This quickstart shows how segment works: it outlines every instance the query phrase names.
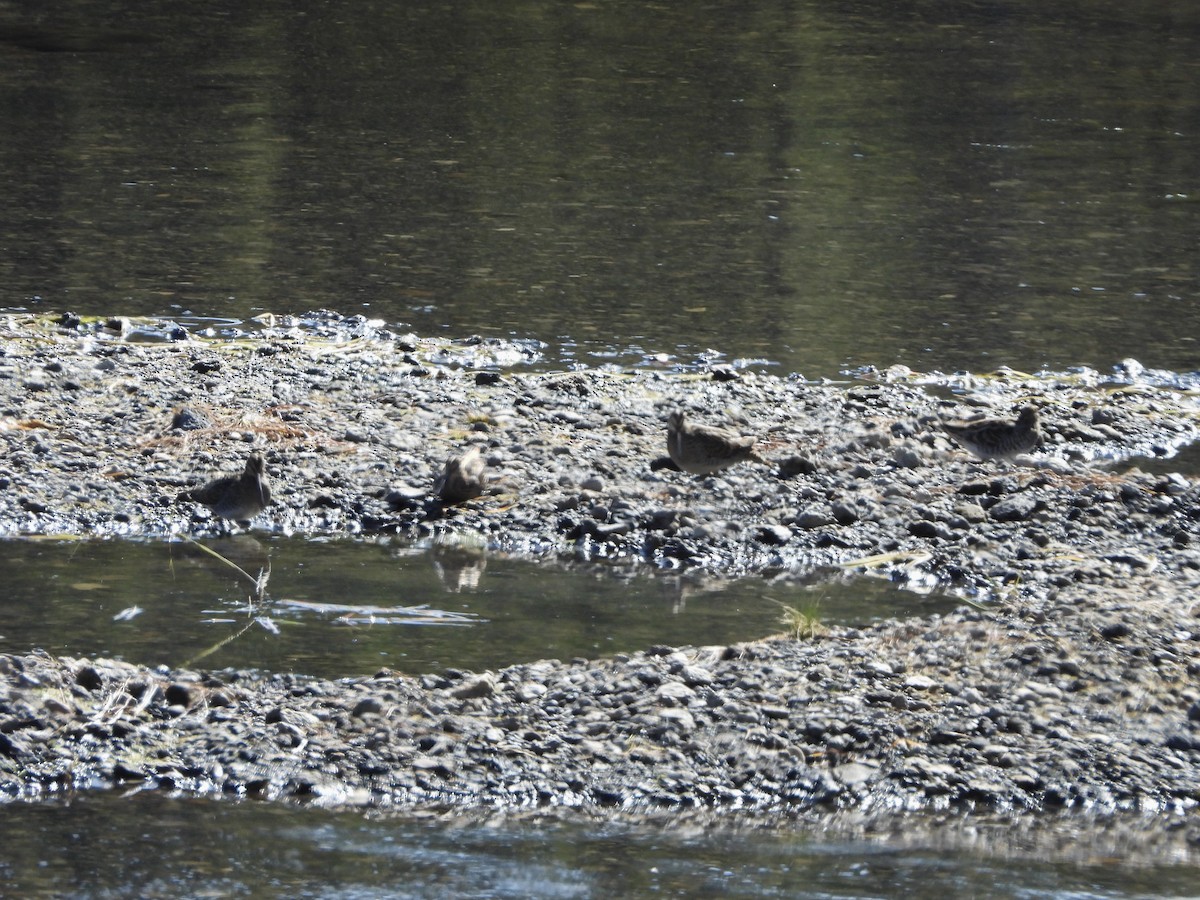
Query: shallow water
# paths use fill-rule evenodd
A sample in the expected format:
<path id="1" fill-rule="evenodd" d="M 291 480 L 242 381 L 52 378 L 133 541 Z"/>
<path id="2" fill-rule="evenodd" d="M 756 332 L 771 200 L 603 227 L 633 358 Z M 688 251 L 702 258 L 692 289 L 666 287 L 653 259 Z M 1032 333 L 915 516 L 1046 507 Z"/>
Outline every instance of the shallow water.
<path id="1" fill-rule="evenodd" d="M 568 568 L 490 556 L 476 549 L 448 546 L 417 548 L 391 542 L 315 541 L 250 535 L 202 541 L 223 560 L 188 542 L 0 540 L 0 566 L 7 584 L 0 602 L 0 651 L 25 652 L 34 647 L 62 655 L 112 656 L 143 664 L 209 668 L 254 668 L 331 677 L 371 674 L 384 667 L 414 675 L 454 667 L 479 671 L 546 658 L 589 658 L 646 649 L 656 644 L 701 645 L 751 640 L 784 630 L 785 605 L 827 623 L 851 624 L 946 611 L 959 603 L 949 596 L 911 592 L 881 579 L 828 579 L 804 583 L 748 578 L 729 581 L 622 573 L 601 566 Z M 262 597 L 250 581 L 269 572 Z"/>
<path id="2" fill-rule="evenodd" d="M 784 824 L 772 829 L 690 824 L 685 820 L 642 827 L 615 822 L 531 821 L 521 825 L 417 818 L 375 818 L 251 802 L 194 800 L 144 793 L 122 796 L 109 792 L 43 803 L 8 805 L 0 822 L 0 876 L 14 896 L 164 897 L 199 896 L 542 898 L 673 897 L 1034 897 L 1085 898 L 1194 896 L 1199 871 L 1194 866 L 1174 865 L 1151 869 L 1080 851 L 1060 863 L 1029 853 L 1016 857 L 982 848 L 949 850 L 931 843 L 852 840 L 816 835 Z"/>

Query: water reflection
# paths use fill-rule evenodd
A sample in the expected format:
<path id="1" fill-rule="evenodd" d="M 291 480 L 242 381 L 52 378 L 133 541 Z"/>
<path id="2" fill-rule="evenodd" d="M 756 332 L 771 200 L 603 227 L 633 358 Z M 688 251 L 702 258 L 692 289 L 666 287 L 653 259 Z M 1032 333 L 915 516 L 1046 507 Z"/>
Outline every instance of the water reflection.
<path id="1" fill-rule="evenodd" d="M 711 346 L 733 357 L 770 359 L 811 376 L 832 375 L 845 365 L 905 363 L 919 370 L 1108 366 L 1127 355 L 1176 371 L 1200 368 L 1194 249 L 1200 241 L 1194 178 L 1200 154 L 1194 71 L 1200 35 L 1192 5 L 1102 0 L 1069 8 L 1038 2 L 940 4 L 922 9 L 875 3 L 640 4 L 392 4 L 356 7 L 314 2 L 246 4 L 214 0 L 185 18 L 166 0 L 141 3 L 135 18 L 114 0 L 71 5 L 52 22 L 22 4 L 0 10 L 0 97 L 7 127 L 1 131 L 0 306 L 102 313 L 194 314 L 244 321 L 257 311 L 294 312 L 324 306 L 434 333 L 532 336 L 563 348 L 562 362 L 697 353 Z"/>
<path id="2" fill-rule="evenodd" d="M 0 566 L 6 573 L 6 592 L 0 599 L 0 650 L 23 653 L 36 646 L 55 654 L 117 656 L 134 662 L 208 668 L 247 667 L 334 677 L 371 673 L 384 666 L 413 674 L 450 666 L 478 670 L 547 658 L 595 657 L 662 644 L 718 644 L 754 639 L 784 630 L 783 606 L 805 610 L 828 624 L 938 612 L 956 605 L 952 598 L 908 592 L 881 580 L 797 582 L 748 578 L 729 582 L 696 575 L 653 577 L 603 568 L 571 569 L 487 556 L 474 547 L 444 544 L 421 548 L 390 542 L 312 541 L 242 534 L 198 543 L 178 542 L 9 540 L 0 543 Z"/>
<path id="3" fill-rule="evenodd" d="M 480 582 L 487 567 L 487 555 L 482 549 L 452 545 L 438 544 L 429 553 L 435 573 L 446 591 L 456 593 L 477 591 L 480 587 Z"/>

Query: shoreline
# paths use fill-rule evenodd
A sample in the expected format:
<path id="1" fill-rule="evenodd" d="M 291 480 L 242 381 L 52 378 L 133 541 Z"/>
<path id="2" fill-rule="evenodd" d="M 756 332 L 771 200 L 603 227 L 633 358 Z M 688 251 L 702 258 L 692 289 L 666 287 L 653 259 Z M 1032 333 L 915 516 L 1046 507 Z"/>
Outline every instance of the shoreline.
<path id="1" fill-rule="evenodd" d="M 648 370 L 523 373 L 498 364 L 500 345 L 440 343 L 382 333 L 311 336 L 279 328 L 239 340 L 136 343 L 81 322 L 69 329 L 36 317 L 10 317 L 0 330 L 0 535 L 161 536 L 212 532 L 207 513 L 174 503 L 175 495 L 213 475 L 235 473 L 251 451 L 265 455 L 275 501 L 257 526 L 300 535 L 461 534 L 522 558 L 614 559 L 662 570 L 801 575 L 820 565 L 881 566 L 898 580 L 938 584 L 987 598 L 983 609 L 715 648 L 657 648 L 602 660 L 547 661 L 486 672 L 325 680 L 265 674 L 158 671 L 111 661 L 0 655 L 0 796 L 14 799 L 66 788 L 134 782 L 166 789 L 381 810 L 570 808 L 633 814 L 703 809 L 753 815 L 988 811 L 1019 816 L 1057 810 L 1158 817 L 1194 851 L 1200 844 L 1200 604 L 1200 486 L 1181 474 L 1115 473 L 1087 461 L 1167 452 L 1196 438 L 1200 407 L 1190 393 L 1130 376 L 1128 383 L 1052 382 L 1014 374 L 936 379 L 898 372 L 836 386 L 749 372 L 674 373 Z M 978 463 L 944 437 L 937 422 L 984 403 L 1004 412 L 1033 398 L 1041 404 L 1047 448 L 1028 465 Z M 665 415 L 680 406 L 699 420 L 755 435 L 768 465 L 744 464 L 707 479 L 649 467 L 665 450 Z M 493 481 L 488 496 L 443 511 L 427 495 L 447 456 L 479 443 Z M 200 428 L 171 427 L 183 407 L 199 414 Z"/>

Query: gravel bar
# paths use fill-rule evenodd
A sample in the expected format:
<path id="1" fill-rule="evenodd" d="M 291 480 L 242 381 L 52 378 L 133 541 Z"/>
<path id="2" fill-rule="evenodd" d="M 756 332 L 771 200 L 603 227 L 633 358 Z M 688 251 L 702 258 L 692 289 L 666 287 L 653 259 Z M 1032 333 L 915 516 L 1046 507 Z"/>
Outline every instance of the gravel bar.
<path id="1" fill-rule="evenodd" d="M 252 526 L 282 533 L 475 541 L 503 554 L 735 576 L 804 577 L 823 567 L 882 572 L 899 581 L 956 590 L 975 601 L 948 615 L 835 628 L 723 647 L 657 647 L 601 660 L 550 660 L 492 671 L 324 680 L 284 674 L 150 669 L 112 660 L 56 658 L 35 652 L 0 656 L 0 797 L 118 784 L 388 810 L 575 810 L 649 816 L 679 809 L 808 815 L 976 814 L 1137 813 L 1200 847 L 1200 484 L 1184 474 L 1141 472 L 1140 458 L 1166 457 L 1196 439 L 1200 408 L 1192 386 L 1128 361 L 1111 373 L 924 375 L 899 368 L 823 383 L 731 365 L 537 371 L 536 350 L 520 342 L 435 340 L 391 333 L 364 319 L 325 314 L 268 320 L 255 332 L 209 339 L 177 325 L 21 315 L 0 319 L 0 534 L 159 537 L 213 533 L 227 526 L 175 495 L 217 474 L 237 474 L 250 452 L 264 455 L 275 502 Z M 671 411 L 755 437 L 763 459 L 703 478 L 664 468 L 666 418 Z M 941 419 L 1010 412 L 1025 402 L 1040 407 L 1044 447 L 1018 462 L 978 462 L 951 442 Z M 483 498 L 444 508 L 430 492 L 448 456 L 480 446 L 491 485 Z"/>

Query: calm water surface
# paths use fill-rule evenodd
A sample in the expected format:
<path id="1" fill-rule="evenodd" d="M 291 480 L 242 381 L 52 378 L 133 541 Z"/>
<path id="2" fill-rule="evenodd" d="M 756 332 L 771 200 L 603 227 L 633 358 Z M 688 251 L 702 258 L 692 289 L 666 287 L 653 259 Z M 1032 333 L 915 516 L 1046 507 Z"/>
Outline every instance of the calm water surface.
<path id="1" fill-rule="evenodd" d="M 180 3 L 67 0 L 0 4 L 0 309 L 226 318 L 326 307 L 430 334 L 514 336 L 544 341 L 549 364 L 691 360 L 708 349 L 820 378 L 860 365 L 906 364 L 921 370 L 1110 366 L 1125 357 L 1184 373 L 1199 369 L 1200 6 L 1135 0 L 1019 0 L 944 4 L 777 0 L 752 4 L 549 3 L 337 4 L 318 0 Z M 1109 867 L 990 865 L 986 859 L 823 846 L 781 831 L 743 842 L 598 832 L 397 827 L 278 809 L 107 796 L 3 811 L 0 862 L 40 894 L 423 896 L 446 884 L 464 896 L 762 895 L 1173 895 L 1176 869 L 1108 882 Z M 498 666 L 485 645 L 503 643 L 534 657 L 592 655 L 661 642 L 733 640 L 778 627 L 762 583 L 710 593 L 644 580 L 628 583 L 490 560 L 475 587 L 469 565 L 372 545 L 305 548 L 269 540 L 269 608 L 246 612 L 246 584 L 204 561 L 163 545 L 6 546 L 3 647 L 117 654 L 141 661 L 235 665 L 347 675 L 380 667 Z M 467 620 L 452 626 L 365 608 L 420 605 Z M 537 641 L 527 634 L 531 615 L 549 624 Z"/>
<path id="2" fill-rule="evenodd" d="M 1109 366 L 1126 356 L 1176 371 L 1200 368 L 1197 248 L 1200 244 L 1200 6 L 1136 0 L 1019 0 L 938 4 L 777 0 L 747 5 L 608 3 L 398 3 L 358 7 L 314 1 L 209 2 L 182 13 L 177 3 L 78 0 L 53 5 L 9 4 L 0 9 L 0 308 L 234 317 L 326 307 L 437 333 L 533 336 L 566 362 L 716 350 L 820 377 L 852 365 L 904 363 L 921 370 Z"/>
<path id="3" fill-rule="evenodd" d="M 61 655 L 115 656 L 135 663 L 216 669 L 238 667 L 337 677 L 371 674 L 384 667 L 411 674 L 434 672 L 450 666 L 478 671 L 547 658 L 595 657 L 645 649 L 656 644 L 701 645 L 751 640 L 784 630 L 784 607 L 796 609 L 826 623 L 855 624 L 878 619 L 944 612 L 959 604 L 951 597 L 910 592 L 881 579 L 768 582 L 760 577 L 727 581 L 623 575 L 602 567 L 572 569 L 494 557 L 462 547 L 413 548 L 398 544 L 303 540 L 245 535 L 202 543 L 225 558 L 220 561 L 189 542 L 0 540 L 0 571 L 5 572 L 5 590 L 0 599 L 0 651 L 25 652 L 34 646 Z M 263 596 L 228 564 L 233 563 L 253 578 L 269 573 Z"/>
<path id="4" fill-rule="evenodd" d="M 0 822 L 0 870 L 6 888 L 23 897 L 211 897 L 468 898 L 785 897 L 830 898 L 1057 897 L 1061 898 L 1194 897 L 1200 870 L 1175 864 L 1152 870 L 1080 851 L 1061 862 L 978 849 L 954 851 L 918 843 L 895 849 L 888 844 L 823 837 L 785 826 L 770 829 L 675 824 L 641 827 L 617 823 L 529 822 L 520 827 L 411 818 L 376 819 L 268 804 L 204 801 L 143 793 L 126 796 L 104 793 L 32 805 L 8 806 Z"/>

